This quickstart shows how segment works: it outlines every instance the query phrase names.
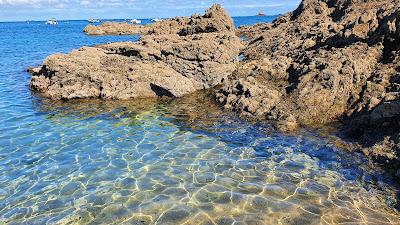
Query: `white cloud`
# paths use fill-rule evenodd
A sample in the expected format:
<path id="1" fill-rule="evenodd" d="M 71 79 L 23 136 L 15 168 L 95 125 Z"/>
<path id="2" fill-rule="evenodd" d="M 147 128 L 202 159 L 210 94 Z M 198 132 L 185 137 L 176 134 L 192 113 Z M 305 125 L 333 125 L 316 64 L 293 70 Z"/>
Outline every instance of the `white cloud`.
<path id="1" fill-rule="evenodd" d="M 55 8 L 78 7 L 93 8 L 112 7 L 119 8 L 128 7 L 147 8 L 161 7 L 170 8 L 193 9 L 205 8 L 215 2 L 221 3 L 225 8 L 246 8 L 279 7 L 299 2 L 299 0 L 289 0 L 284 3 L 280 0 L 260 1 L 252 0 L 248 1 L 244 0 L 233 0 L 229 1 L 225 0 L 188 0 L 184 1 L 172 0 L 144 0 L 140 1 L 132 0 L 0 0 L 0 7 L 5 6 L 23 7 L 50 8 Z"/>
<path id="2" fill-rule="evenodd" d="M 0 5 L 25 5 L 36 4 L 41 1 L 35 0 L 0 0 Z"/>
<path id="3" fill-rule="evenodd" d="M 193 13 L 202 13 L 204 9 L 210 6 L 214 3 L 219 3 L 228 10 L 231 15 L 254 15 L 262 10 L 269 14 L 274 14 L 283 13 L 294 9 L 299 4 L 300 0 L 0 0 L 0 20 L 7 20 L 40 19 L 44 20 L 51 15 L 57 18 L 61 19 L 103 18 L 128 18 L 169 17 L 189 15 Z"/>
<path id="4" fill-rule="evenodd" d="M 52 8 L 59 8 L 76 7 L 83 6 L 88 8 L 109 7 L 118 7 L 129 6 L 136 2 L 133 0 L 125 0 L 127 1 L 119 0 L 97 0 L 99 1 L 91 0 L 0 0 L 0 7 L 30 7 L 51 9 Z"/>
<path id="5" fill-rule="evenodd" d="M 90 1 L 84 0 L 85 1 L 81 1 L 80 3 L 83 7 L 84 6 L 90 5 Z"/>

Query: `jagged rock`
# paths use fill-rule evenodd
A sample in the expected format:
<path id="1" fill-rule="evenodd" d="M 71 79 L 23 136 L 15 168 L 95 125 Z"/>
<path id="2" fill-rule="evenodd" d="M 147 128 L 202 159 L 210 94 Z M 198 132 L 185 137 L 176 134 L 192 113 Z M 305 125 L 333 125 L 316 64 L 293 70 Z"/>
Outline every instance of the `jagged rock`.
<path id="1" fill-rule="evenodd" d="M 89 25 L 83 30 L 89 35 L 124 35 L 141 34 L 145 35 L 152 34 L 158 35 L 167 34 L 176 34 L 183 36 L 199 33 L 222 32 L 230 32 L 235 30 L 234 24 L 232 19 L 220 5 L 214 4 L 211 8 L 207 10 L 203 16 L 195 14 L 190 17 L 179 17 L 172 19 L 160 21 L 152 24 L 142 26 L 133 24 L 123 23 L 107 22 L 97 26 Z"/>
<path id="2" fill-rule="evenodd" d="M 259 24 L 252 27 L 242 27 L 238 33 L 247 35 L 249 39 L 243 51 L 244 60 L 234 75 L 234 79 L 251 76 L 261 84 L 267 83 L 282 94 L 281 100 L 294 105 L 294 114 L 302 124 L 324 123 L 332 121 L 345 116 L 351 116 L 358 112 L 369 110 L 381 103 L 384 98 L 396 99 L 398 90 L 389 94 L 387 88 L 395 89 L 398 85 L 394 81 L 393 75 L 397 75 L 398 61 L 395 51 L 399 50 L 399 2 L 378 0 L 371 1 L 341 0 L 304 0 L 296 10 L 283 16 L 270 24 Z M 230 92 L 223 95 L 218 95 L 218 98 L 228 98 Z M 277 110 L 281 107 L 286 110 L 283 104 L 276 102 Z M 235 83 L 227 81 L 225 87 Z M 230 88 L 222 87 L 225 91 Z M 243 112 L 243 108 L 237 110 Z"/>
<path id="3" fill-rule="evenodd" d="M 88 34 L 89 35 L 124 35 L 141 34 L 145 34 L 150 32 L 150 27 L 142 26 L 140 25 L 130 24 L 126 22 L 105 22 L 100 25 L 89 25 L 84 28 L 84 32 Z"/>
<path id="4" fill-rule="evenodd" d="M 399 131 L 397 122 L 400 117 L 398 102 L 400 94 L 400 2 L 396 0 L 304 0 L 295 11 L 282 16 L 270 24 L 260 24 L 253 26 L 240 28 L 236 34 L 246 36 L 246 45 L 242 53 L 243 59 L 231 78 L 226 80 L 217 94 L 217 100 L 225 106 L 247 116 L 278 121 L 277 126 L 285 124 L 287 117 L 299 124 L 306 125 L 329 123 L 336 120 L 349 121 L 352 131 L 361 137 L 360 142 L 368 148 L 379 142 L 388 143 L 383 141 L 387 135 L 396 135 Z M 258 96 L 246 95 L 236 87 L 248 87 L 247 76 L 254 80 L 250 89 L 260 90 Z M 397 138 L 390 138 L 389 152 L 399 152 Z M 391 127 L 391 133 L 383 133 L 376 129 Z M 279 93 L 279 97 L 271 101 L 271 93 Z M 376 137 L 373 142 L 365 141 L 372 137 Z M 266 100 L 270 104 L 263 104 Z"/>
<path id="5" fill-rule="evenodd" d="M 40 73 L 41 69 L 41 68 L 30 67 L 27 69 L 27 73 L 28 72 L 32 74 L 36 74 Z"/>
<path id="6" fill-rule="evenodd" d="M 241 78 L 237 80 L 231 81 L 226 81 L 231 84 L 228 86 L 224 86 L 220 92 L 216 94 L 219 101 L 223 104 L 225 108 L 233 109 L 245 115 L 254 115 L 261 116 L 273 110 L 274 106 L 281 101 L 281 93 L 278 91 L 270 88 L 266 85 L 259 84 L 253 77 L 250 76 L 246 78 Z"/>
<path id="7" fill-rule="evenodd" d="M 112 99 L 127 99 L 131 98 L 164 96 L 177 97 L 202 89 L 210 88 L 219 84 L 236 69 L 237 57 L 242 46 L 240 39 L 234 33 L 234 25 L 232 19 L 220 5 L 214 4 L 203 16 L 195 15 L 189 18 L 176 18 L 172 20 L 162 21 L 146 26 L 130 25 L 122 23 L 106 23 L 98 27 L 88 26 L 86 31 L 91 30 L 90 34 L 128 34 L 135 33 L 150 34 L 144 36 L 137 42 L 114 43 L 92 47 L 84 47 L 69 54 L 55 54 L 46 59 L 42 67 L 29 70 L 33 76 L 30 85 L 31 89 L 41 92 L 44 96 L 55 99 L 95 98 Z"/>
<path id="8" fill-rule="evenodd" d="M 217 85 L 236 69 L 236 60 L 241 44 L 239 39 L 232 33 L 204 33 L 182 37 L 177 35 L 145 36 L 138 43 L 129 42 L 100 45 L 93 47 L 84 47 L 69 54 L 58 54 L 48 57 L 39 72 L 36 68 L 30 85 L 32 89 L 41 92 L 44 96 L 55 99 L 95 98 L 112 99 L 125 99 L 141 97 L 153 97 L 160 96 L 179 97 L 197 90 L 209 88 Z"/>
<path id="9" fill-rule="evenodd" d="M 281 131 L 286 132 L 291 132 L 297 130 L 299 126 L 297 121 L 295 117 L 292 115 L 288 115 L 290 116 L 284 117 L 285 118 L 279 120 L 277 124 L 277 128 Z"/>
<path id="10" fill-rule="evenodd" d="M 53 99 L 92 98 L 111 98 L 124 99 L 138 97 L 171 96 L 178 97 L 188 93 L 222 84 L 216 95 L 217 100 L 226 108 L 246 116 L 276 121 L 276 126 L 282 131 L 292 131 L 301 125 L 323 124 L 339 120 L 345 121 L 349 128 L 348 132 L 360 142 L 366 154 L 380 163 L 393 166 L 395 171 L 399 171 L 400 91 L 400 2 L 396 0 L 304 0 L 295 11 L 282 16 L 270 24 L 260 24 L 249 27 L 241 27 L 236 35 L 245 35 L 246 45 L 242 50 L 241 42 L 235 34 L 232 20 L 219 5 L 215 5 L 202 16 L 194 15 L 189 18 L 177 18 L 144 26 L 113 23 L 86 27 L 85 32 L 92 35 L 115 34 L 145 34 L 138 43 L 117 43 L 83 48 L 67 55 L 61 54 L 50 56 L 39 69 L 31 69 L 32 75 L 31 88 Z M 241 63 L 236 61 L 240 52 Z"/>

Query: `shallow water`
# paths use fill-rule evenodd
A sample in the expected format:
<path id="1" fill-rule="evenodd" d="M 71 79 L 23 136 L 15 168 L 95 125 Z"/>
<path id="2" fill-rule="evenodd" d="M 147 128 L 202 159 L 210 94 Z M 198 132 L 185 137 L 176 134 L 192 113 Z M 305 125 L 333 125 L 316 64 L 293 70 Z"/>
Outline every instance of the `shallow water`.
<path id="1" fill-rule="evenodd" d="M 136 40 L 136 37 L 87 37 L 81 32 L 85 22 L 71 22 L 55 27 L 47 27 L 38 23 L 0 23 L 0 40 L 6 45 L 0 45 L 0 224 L 400 224 L 399 216 L 391 207 L 398 191 L 389 177 L 379 171 L 371 170 L 362 155 L 348 153 L 334 146 L 329 140 L 309 131 L 288 135 L 278 133 L 265 124 L 249 123 L 221 110 L 204 94 L 197 94 L 180 99 L 140 100 L 110 102 L 90 101 L 53 102 L 39 97 L 28 90 L 29 75 L 24 71 L 28 66 L 38 64 L 48 55 L 57 51 L 65 52 L 83 45 L 90 45 L 112 41 Z"/>

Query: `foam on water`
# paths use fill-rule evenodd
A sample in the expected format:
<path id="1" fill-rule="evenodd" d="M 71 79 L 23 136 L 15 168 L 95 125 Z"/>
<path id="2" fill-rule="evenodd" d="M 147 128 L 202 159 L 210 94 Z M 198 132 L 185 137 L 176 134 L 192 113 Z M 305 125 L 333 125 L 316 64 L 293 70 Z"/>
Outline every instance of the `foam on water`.
<path id="1" fill-rule="evenodd" d="M 30 93 L 28 87 L 29 75 L 23 72 L 27 66 L 40 62 L 46 55 L 59 51 L 65 52 L 82 45 L 88 45 L 110 41 L 129 40 L 136 37 L 88 37 L 81 33 L 84 22 L 73 22 L 54 29 L 31 24 L 1 24 L 0 40 L 6 41 L 7 45 L 1 45 L 0 76 L 0 224 L 349 224 L 399 224 L 400 216 L 391 207 L 398 191 L 386 174 L 370 169 L 366 160 L 361 154 L 350 154 L 336 147 L 327 139 L 305 130 L 291 135 L 278 133 L 265 124 L 249 123 L 221 110 L 203 93 L 175 100 L 87 101 L 53 102 Z"/>

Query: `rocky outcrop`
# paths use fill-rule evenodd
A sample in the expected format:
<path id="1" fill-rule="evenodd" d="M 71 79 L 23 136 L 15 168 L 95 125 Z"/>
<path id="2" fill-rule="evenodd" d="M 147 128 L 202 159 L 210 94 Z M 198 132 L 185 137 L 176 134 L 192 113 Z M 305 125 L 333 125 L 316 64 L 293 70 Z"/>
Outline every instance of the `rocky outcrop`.
<path id="1" fill-rule="evenodd" d="M 292 130 L 295 124 L 305 125 L 322 124 L 340 120 L 350 123 L 351 133 L 359 136 L 360 143 L 369 149 L 370 154 L 374 154 L 373 146 L 378 142 L 388 148 L 376 147 L 387 151 L 379 155 L 399 157 L 398 131 L 400 114 L 398 99 L 400 95 L 400 7 L 400 2 L 396 0 L 303 0 L 298 9 L 279 18 L 271 24 L 261 24 L 251 27 L 242 27 L 237 33 L 246 36 L 248 40 L 242 54 L 243 60 L 238 69 L 217 93 L 217 100 L 226 107 L 247 116 L 277 121 L 277 126 L 284 130 Z M 381 133 L 390 127 L 391 132 Z M 365 141 L 374 136 L 374 141 Z"/>
<path id="2" fill-rule="evenodd" d="M 54 99 L 99 98 L 108 99 L 125 99 L 141 97 L 152 97 L 161 96 L 178 97 L 197 90 L 209 88 L 219 84 L 236 69 L 236 58 L 241 44 L 239 39 L 232 33 L 203 33 L 183 37 L 176 35 L 154 36 L 145 36 L 138 42 L 115 43 L 90 47 L 84 47 L 69 54 L 56 54 L 47 58 L 40 70 L 33 70 L 33 77 L 30 85 L 32 89 L 41 92 L 44 96 Z"/>
<path id="3" fill-rule="evenodd" d="M 144 34 L 138 43 L 116 43 L 85 48 L 66 54 L 51 55 L 40 69 L 31 69 L 33 76 L 31 83 L 32 88 L 53 99 L 93 98 L 116 99 L 163 96 L 178 97 L 194 91 L 221 85 L 216 94 L 216 99 L 225 107 L 247 117 L 274 121 L 279 130 L 292 131 L 303 125 L 324 124 L 339 120 L 345 122 L 345 131 L 363 146 L 364 153 L 383 165 L 390 165 L 400 177 L 399 121 L 400 117 L 400 17 L 398 0 L 303 0 L 298 9 L 279 18 L 271 24 L 260 24 L 249 27 L 242 27 L 235 32 L 239 36 L 245 36 L 245 48 L 234 32 L 233 21 L 219 5 L 215 5 L 202 16 L 194 15 L 189 18 L 177 18 L 144 26 L 113 23 L 108 23 L 98 26 L 89 26 L 84 30 L 91 35 L 116 34 Z"/>
<path id="4" fill-rule="evenodd" d="M 165 20 L 143 26 L 139 25 L 124 23 L 107 22 L 97 26 L 91 25 L 85 26 L 84 32 L 90 35 L 125 35 L 140 34 L 144 35 L 153 34 L 157 35 L 176 34 L 183 36 L 199 33 L 224 32 L 231 32 L 235 30 L 234 24 L 232 19 L 220 5 L 216 4 L 207 10 L 203 16 L 195 14 L 190 17 L 179 17 L 172 19 Z"/>
<path id="5" fill-rule="evenodd" d="M 231 74 L 237 67 L 237 57 L 242 46 L 240 39 L 234 33 L 234 26 L 231 17 L 218 5 L 213 5 L 203 16 L 195 15 L 189 18 L 177 18 L 173 20 L 163 21 L 147 26 L 134 26 L 123 24 L 104 24 L 96 29 L 102 30 L 96 34 L 124 33 L 148 33 L 137 42 L 115 43 L 90 47 L 84 47 L 69 54 L 56 54 L 48 57 L 40 68 L 34 68 L 29 70 L 33 75 L 30 85 L 31 89 L 35 90 L 52 99 L 78 99 L 85 98 L 124 99 L 161 96 L 178 97 L 198 90 L 210 88 L 219 84 Z M 131 29 L 141 29 L 140 32 Z"/>
<path id="6" fill-rule="evenodd" d="M 150 26 L 143 26 L 134 24 L 130 24 L 126 22 L 105 22 L 100 25 L 88 25 L 84 28 L 84 32 L 89 35 L 128 35 L 141 34 L 145 34 L 149 33 L 150 29 L 151 29 Z"/>

